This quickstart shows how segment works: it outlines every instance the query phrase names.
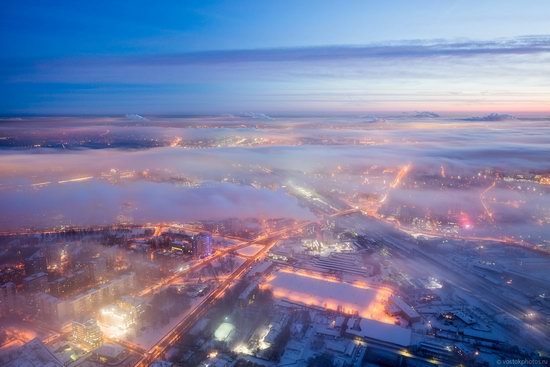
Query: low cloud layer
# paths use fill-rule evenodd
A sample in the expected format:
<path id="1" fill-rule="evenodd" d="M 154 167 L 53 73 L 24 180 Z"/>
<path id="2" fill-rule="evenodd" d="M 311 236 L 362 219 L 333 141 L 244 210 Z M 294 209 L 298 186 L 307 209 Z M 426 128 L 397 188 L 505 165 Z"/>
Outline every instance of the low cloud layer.
<path id="1" fill-rule="evenodd" d="M 492 123 L 485 121 L 465 121 L 459 117 L 414 117 L 414 112 L 365 120 L 365 116 L 349 117 L 256 118 L 248 116 L 160 117 L 146 115 L 144 119 L 130 120 L 125 117 L 71 118 L 30 118 L 0 121 L 0 135 L 4 142 L 25 141 L 26 145 L 0 147 L 0 207 L 9 209 L 0 215 L 0 229 L 22 226 L 45 226 L 61 224 L 107 224 L 115 220 L 141 222 L 221 219 L 232 216 L 311 218 L 311 214 L 290 193 L 297 195 L 289 186 L 290 182 L 338 198 L 369 198 L 377 200 L 388 193 L 383 209 L 385 214 L 398 216 L 404 223 L 414 217 L 446 217 L 455 222 L 462 212 L 467 213 L 475 227 L 469 230 L 479 234 L 505 233 L 511 236 L 547 238 L 548 186 L 537 183 L 539 179 L 550 175 L 550 127 L 544 118 L 519 117 Z M 399 168 L 410 164 L 410 172 L 399 186 L 387 191 Z M 495 223 L 489 221 L 479 195 L 496 181 L 496 186 L 486 195 L 486 207 L 494 212 Z M 50 148 L 34 146 L 51 140 L 56 143 Z M 94 177 L 82 182 L 66 182 L 80 177 Z M 156 142 L 153 146 L 142 146 L 142 140 Z"/>
<path id="2" fill-rule="evenodd" d="M 10 209 L 0 212 L 0 226 L 2 230 L 33 227 L 46 228 L 56 225 L 74 225 L 78 226 L 97 225 L 109 225 L 120 221 L 137 223 L 182 222 L 201 220 L 236 218 L 279 218 L 312 219 L 312 214 L 306 209 L 300 207 L 295 199 L 282 192 L 228 184 L 210 184 L 197 188 L 187 188 L 170 184 L 140 182 L 122 185 L 113 185 L 103 182 L 86 182 L 62 186 L 58 185 L 38 190 L 29 189 L 12 192 L 0 191 L 0 206 Z"/>

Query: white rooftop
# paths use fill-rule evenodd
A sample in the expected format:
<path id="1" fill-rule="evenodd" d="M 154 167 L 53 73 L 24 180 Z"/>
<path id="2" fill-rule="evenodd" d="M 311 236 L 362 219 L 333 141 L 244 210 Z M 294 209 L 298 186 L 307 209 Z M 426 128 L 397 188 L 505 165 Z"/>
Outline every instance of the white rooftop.
<path id="1" fill-rule="evenodd" d="M 38 339 L 34 339 L 21 347 L 0 356 L 0 365 L 7 367 L 62 367 L 63 363 L 56 358 L 50 350 Z"/>
<path id="2" fill-rule="evenodd" d="M 224 322 L 217 328 L 214 335 L 217 341 L 226 341 L 230 336 L 234 330 L 236 328 L 231 323 L 225 322 Z"/>
<path id="3" fill-rule="evenodd" d="M 401 346 L 406 347 L 411 344 L 412 332 L 411 330 L 396 325 L 388 324 L 373 320 L 365 319 L 361 319 L 359 322 L 359 330 L 353 328 L 355 319 L 349 319 L 347 332 L 351 334 L 372 340 L 376 340 Z"/>
<path id="4" fill-rule="evenodd" d="M 363 317 L 375 318 L 379 316 L 380 307 L 374 307 L 387 297 L 376 288 L 360 287 L 352 284 L 315 277 L 286 271 L 280 271 L 275 273 L 273 277 L 269 279 L 266 285 L 271 288 L 275 297 L 280 298 L 296 303 L 333 310 L 340 310 L 346 313 L 357 313 Z"/>
<path id="5" fill-rule="evenodd" d="M 97 353 L 97 354 L 108 358 L 114 359 L 118 357 L 124 350 L 122 347 L 118 346 L 119 345 L 105 343 L 94 352 Z"/>

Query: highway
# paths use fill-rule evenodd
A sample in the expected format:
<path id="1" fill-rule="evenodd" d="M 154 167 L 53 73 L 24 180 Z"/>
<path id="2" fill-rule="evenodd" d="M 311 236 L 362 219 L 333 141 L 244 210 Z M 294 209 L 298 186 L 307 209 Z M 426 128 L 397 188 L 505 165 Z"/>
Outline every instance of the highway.
<path id="1" fill-rule="evenodd" d="M 249 256 L 234 272 L 222 280 L 218 287 L 213 290 L 198 304 L 177 324 L 171 329 L 148 351 L 139 346 L 122 340 L 109 340 L 117 343 L 141 356 L 136 366 L 141 367 L 147 366 L 156 359 L 161 358 L 166 351 L 173 345 L 225 295 L 228 289 L 244 276 L 251 268 L 255 262 L 263 258 L 276 243 L 290 233 L 296 233 L 313 222 L 307 221 L 286 227 L 280 230 L 262 234 L 252 241 L 245 241 L 239 238 L 230 238 L 239 241 L 235 244 L 218 250 L 210 257 L 197 261 L 187 268 L 177 272 L 153 285 L 141 290 L 137 295 L 144 296 L 151 294 L 166 286 L 177 282 L 186 274 L 191 273 L 229 253 L 251 245 L 260 245 L 264 247 L 254 255 Z M 479 293 L 483 293 L 480 298 L 484 303 L 492 305 L 496 309 L 516 317 L 521 312 L 521 308 L 489 284 L 469 274 L 465 276 L 448 264 L 414 250 L 402 237 L 401 233 L 411 234 L 412 230 L 402 226 L 398 223 L 390 222 L 380 217 L 366 214 L 348 203 L 348 207 L 325 216 L 334 218 L 357 213 L 363 216 L 369 217 L 393 227 L 394 231 L 379 233 L 378 236 L 396 250 L 406 256 L 413 254 L 420 256 L 429 264 L 436 267 L 442 276 L 457 288 L 479 298 Z M 191 233 L 199 233 L 201 229 L 191 225 L 175 225 L 172 227 Z M 467 238 L 451 235 L 452 239 L 477 240 L 485 240 L 510 243 L 507 239 L 489 238 Z M 160 224 L 155 226 L 153 236 L 160 236 L 165 229 L 173 226 L 169 224 Z M 430 233 L 430 235 L 441 237 L 447 237 L 439 233 Z M 376 231 L 370 233 L 376 235 Z"/>
<path id="2" fill-rule="evenodd" d="M 185 274 L 190 273 L 219 258 L 227 254 L 228 253 L 250 245 L 250 242 L 244 242 L 246 243 L 241 243 L 222 249 L 217 250 L 213 255 L 198 261 L 189 267 L 181 271 L 178 271 L 169 277 L 163 279 L 159 282 L 144 289 L 140 291 L 137 295 L 141 297 L 145 296 L 158 290 L 162 288 L 167 285 L 171 284 L 180 278 Z"/>
<path id="3" fill-rule="evenodd" d="M 136 295 L 141 297 L 146 296 L 159 290 L 168 285 L 176 283 L 186 274 L 189 274 L 233 251 L 258 243 L 258 239 L 248 241 L 244 241 L 242 238 L 223 236 L 223 238 L 239 241 L 235 244 L 222 249 L 218 249 L 214 254 L 206 258 L 197 261 L 186 269 L 179 271 L 168 277 L 162 279 L 158 282 L 139 291 Z M 273 237 L 273 240 L 254 256 L 250 258 L 230 276 L 224 279 L 221 285 L 208 296 L 194 309 L 203 309 L 205 305 L 214 300 L 213 295 L 217 298 L 220 298 L 229 285 L 238 277 L 244 275 L 243 271 L 247 268 L 262 255 L 263 255 L 287 232 L 297 228 L 282 228 L 284 229 L 270 233 L 267 236 L 264 234 L 260 236 L 262 243 Z M 147 351 L 137 344 L 131 343 L 122 339 L 106 339 L 106 341 L 118 344 L 144 357 L 148 356 L 160 345 L 164 345 L 169 346 L 173 335 L 177 335 L 179 330 L 189 324 L 192 326 L 196 315 L 192 312 L 173 329 L 151 350 Z M 56 330 L 49 328 L 54 334 L 42 341 L 49 345 L 55 344 L 57 341 L 68 338 L 71 332 L 70 324 L 68 324 L 61 330 Z M 165 229 L 172 227 L 167 224 L 161 224 L 154 226 L 153 236 L 160 236 Z M 184 229 L 186 232 L 197 233 L 203 231 L 191 226 L 176 226 L 180 229 Z M 38 231 L 33 234 L 58 233 L 62 233 L 62 231 Z M 303 223 L 298 228 L 302 228 L 309 223 Z M 35 319 L 33 322 L 40 321 Z"/>
<path id="4" fill-rule="evenodd" d="M 268 235 L 268 237 L 261 242 L 267 242 L 263 248 L 257 253 L 244 262 L 238 269 L 229 276 L 199 304 L 188 314 L 189 315 L 168 332 L 156 345 L 151 348 L 135 366 L 138 367 L 147 367 L 155 360 L 161 358 L 165 352 L 181 338 L 195 323 L 199 321 L 218 300 L 223 297 L 225 293 L 233 284 L 244 276 L 251 268 L 255 262 L 263 258 L 280 239 L 285 233 L 292 232 L 297 232 L 312 223 L 310 222 L 305 222 L 293 228 L 286 228 Z M 389 351 L 406 358 L 426 362 L 430 364 L 437 365 L 441 362 L 434 359 L 430 359 L 414 355 L 406 351 L 399 350 L 396 348 L 390 348 Z M 359 212 L 355 209 L 347 209 L 330 215 L 330 217 L 336 217 Z M 242 247 L 254 244 L 258 244 L 258 241 L 253 241 L 237 246 Z"/>
<path id="5" fill-rule="evenodd" d="M 218 287 L 206 296 L 184 319 L 173 328 L 154 346 L 150 349 L 136 365 L 136 367 L 146 367 L 156 359 L 160 358 L 167 349 L 176 342 L 216 303 L 235 282 L 243 277 L 251 268 L 255 262 L 263 258 L 276 243 L 286 234 L 290 232 L 296 232 L 311 223 L 309 221 L 290 228 L 286 228 L 270 233 L 267 238 L 260 241 L 265 244 L 263 248 L 247 260 L 221 283 Z M 254 244 L 258 244 L 257 240 L 249 243 L 241 244 L 237 247 L 243 247 Z"/>
<path id="6" fill-rule="evenodd" d="M 432 274 L 437 274 L 438 278 L 444 279 L 447 283 L 451 284 L 453 288 L 458 289 L 468 294 L 482 302 L 497 312 L 504 313 L 511 317 L 521 324 L 526 325 L 522 317 L 526 312 L 526 306 L 520 303 L 512 297 L 508 296 L 505 289 L 492 283 L 486 279 L 475 274 L 465 271 L 457 265 L 449 261 L 446 257 L 434 255 L 425 252 L 415 245 L 411 246 L 407 241 L 403 239 L 399 231 L 396 229 L 393 231 L 387 230 L 382 233 L 375 232 L 371 232 L 371 236 L 373 235 L 385 243 L 394 251 L 404 257 L 410 258 L 414 257 L 415 264 L 420 267 L 424 267 L 431 270 Z M 541 325 L 538 327 L 531 326 L 528 334 L 522 334 L 521 338 L 531 337 L 533 345 L 543 345 L 549 338 L 544 334 L 548 332 L 548 328 Z"/>
<path id="7" fill-rule="evenodd" d="M 158 282 L 139 291 L 136 296 L 146 296 L 159 290 L 168 285 L 176 283 L 186 274 L 191 273 L 229 253 L 260 242 L 268 244 L 255 255 L 250 257 L 231 275 L 223 279 L 221 285 L 208 296 L 181 322 L 177 325 L 151 350 L 147 351 L 140 346 L 121 339 L 107 339 L 106 341 L 116 343 L 144 357 L 148 356 L 162 345 L 170 346 L 173 335 L 177 335 L 180 329 L 185 330 L 186 325 L 193 325 L 194 321 L 199 315 L 195 314 L 198 309 L 205 309 L 204 306 L 222 297 L 226 289 L 231 285 L 234 280 L 243 276 L 254 261 L 265 255 L 274 244 L 288 232 L 300 229 L 309 224 L 309 222 L 304 222 L 296 226 L 284 228 L 280 230 L 258 236 L 256 239 L 247 241 L 234 236 L 220 236 L 225 239 L 229 239 L 238 242 L 230 246 L 217 250 L 213 255 L 197 261 L 189 267 L 177 272 L 170 276 L 162 279 Z M 70 324 L 66 324 L 61 330 L 51 328 L 48 324 L 48 329 L 54 333 L 42 341 L 51 346 L 60 340 L 68 338 L 71 332 Z M 8 235 L 35 234 L 33 235 L 63 233 L 63 230 L 53 230 L 49 231 L 40 231 L 4 233 Z M 177 229 L 192 233 L 198 233 L 204 230 L 190 225 L 176 225 Z M 154 232 L 152 236 L 160 236 L 165 229 L 173 226 L 169 224 L 159 224 L 154 226 Z M 105 229 L 105 226 L 93 229 L 99 231 Z M 150 225 L 146 225 L 141 228 L 151 227 Z M 40 320 L 33 320 L 33 322 L 40 322 Z"/>

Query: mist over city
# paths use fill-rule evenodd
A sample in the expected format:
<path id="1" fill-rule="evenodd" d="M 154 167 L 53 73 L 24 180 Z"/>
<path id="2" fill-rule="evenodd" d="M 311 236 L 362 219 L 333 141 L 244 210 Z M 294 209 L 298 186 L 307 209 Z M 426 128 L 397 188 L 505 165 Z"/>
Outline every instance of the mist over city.
<path id="1" fill-rule="evenodd" d="M 339 4 L 322 1 L 262 3 L 239 1 L 136 3 L 7 2 L 1 15 L 0 100 L 0 366 L 273 367 L 461 366 L 546 365 L 550 362 L 550 55 L 550 5 L 543 1 L 512 2 L 424 1 L 388 4 L 354 1 Z"/>

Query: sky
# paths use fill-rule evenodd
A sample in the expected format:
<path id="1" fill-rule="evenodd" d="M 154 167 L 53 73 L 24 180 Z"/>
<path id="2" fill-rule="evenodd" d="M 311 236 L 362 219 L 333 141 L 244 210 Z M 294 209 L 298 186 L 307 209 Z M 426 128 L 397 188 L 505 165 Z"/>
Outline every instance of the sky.
<path id="1" fill-rule="evenodd" d="M 248 112 L 275 114 L 356 113 L 431 111 L 446 113 L 478 113 L 549 114 L 550 97 L 550 3 L 545 0 L 509 1 L 505 0 L 393 1 L 217 1 L 164 1 L 160 4 L 147 1 L 116 2 L 110 1 L 19 1 L 5 0 L 0 13 L 0 84 L 0 115 L 45 114 L 236 114 Z"/>

